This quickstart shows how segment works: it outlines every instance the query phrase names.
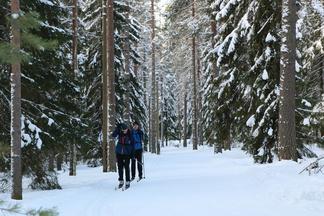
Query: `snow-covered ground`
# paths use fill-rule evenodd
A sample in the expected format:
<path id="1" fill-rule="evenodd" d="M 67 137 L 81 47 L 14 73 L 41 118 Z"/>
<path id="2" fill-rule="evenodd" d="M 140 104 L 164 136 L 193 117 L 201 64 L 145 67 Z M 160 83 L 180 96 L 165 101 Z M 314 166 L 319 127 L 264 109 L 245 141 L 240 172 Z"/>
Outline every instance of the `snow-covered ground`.
<path id="1" fill-rule="evenodd" d="M 192 151 L 192 145 L 186 148 L 170 146 L 162 149 L 159 156 L 145 152 L 145 179 L 139 182 L 133 181 L 129 190 L 124 191 L 120 190 L 114 191 L 117 184 L 117 173 L 102 173 L 102 167 L 94 168 L 89 168 L 84 165 L 77 166 L 77 176 L 73 177 L 69 176 L 67 172 L 60 172 L 59 180 L 63 190 L 43 191 L 32 191 L 26 188 L 23 193 L 23 201 L 16 201 L 10 200 L 10 193 L 0 194 L 0 199 L 5 200 L 7 204 L 20 202 L 23 209 L 40 208 L 51 208 L 56 206 L 60 214 L 64 216 L 129 216 L 173 216 L 194 216 L 198 215 L 213 216 L 324 216 L 324 174 L 310 175 L 306 172 L 299 174 L 301 170 L 315 159 L 309 159 L 303 160 L 298 163 L 290 161 L 284 161 L 263 165 L 253 163 L 253 159 L 238 148 L 233 149 L 222 154 L 213 154 L 213 149 L 205 146 L 196 151 Z M 324 151 L 316 149 L 318 155 L 323 155 Z"/>

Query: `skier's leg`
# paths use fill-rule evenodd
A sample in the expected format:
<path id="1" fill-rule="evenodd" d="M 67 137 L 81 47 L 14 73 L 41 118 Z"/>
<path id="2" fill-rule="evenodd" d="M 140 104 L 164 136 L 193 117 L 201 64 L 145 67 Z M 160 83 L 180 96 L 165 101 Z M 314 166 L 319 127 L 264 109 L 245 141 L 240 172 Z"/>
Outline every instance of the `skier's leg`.
<path id="1" fill-rule="evenodd" d="M 118 154 L 117 155 L 117 163 L 119 176 L 118 180 L 121 181 L 123 181 L 123 160 L 122 155 Z"/>
<path id="2" fill-rule="evenodd" d="M 126 181 L 130 181 L 130 155 L 124 155 L 125 159 L 124 157 L 125 165 L 126 179 Z"/>
<path id="3" fill-rule="evenodd" d="M 136 175 L 136 171 L 135 166 L 136 162 L 134 157 L 132 160 L 131 158 L 131 173 L 132 179 L 134 179 Z M 135 156 L 136 158 L 136 154 L 135 152 Z"/>
<path id="4" fill-rule="evenodd" d="M 139 176 L 140 180 L 142 177 L 142 149 L 139 149 L 138 151 L 137 149 L 136 156 L 138 162 L 137 164 Z"/>

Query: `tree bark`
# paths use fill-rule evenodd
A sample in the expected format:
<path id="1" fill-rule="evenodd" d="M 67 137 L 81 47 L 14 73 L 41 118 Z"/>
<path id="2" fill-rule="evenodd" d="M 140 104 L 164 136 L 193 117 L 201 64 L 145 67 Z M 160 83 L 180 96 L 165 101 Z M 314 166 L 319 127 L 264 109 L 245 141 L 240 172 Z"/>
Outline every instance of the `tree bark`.
<path id="1" fill-rule="evenodd" d="M 62 169 L 63 158 L 63 154 L 62 153 L 58 153 L 56 161 L 57 167 L 57 171 L 61 171 Z"/>
<path id="2" fill-rule="evenodd" d="M 226 151 L 227 150 L 231 150 L 231 139 L 229 133 L 224 141 L 224 150 Z"/>
<path id="3" fill-rule="evenodd" d="M 69 176 L 74 176 L 74 167 L 73 165 L 74 159 L 73 155 L 74 157 L 74 145 L 72 144 L 70 144 L 69 164 Z"/>
<path id="4" fill-rule="evenodd" d="M 152 114 L 151 123 L 152 131 L 151 137 L 152 153 L 156 153 L 156 130 L 155 132 L 156 124 L 156 105 L 155 107 L 156 99 L 156 95 L 155 84 L 156 80 L 155 75 L 155 45 L 154 41 L 155 35 L 154 13 L 154 0 L 151 0 L 151 27 L 152 35 L 151 33 L 152 45 L 152 88 L 151 93 L 152 97 L 151 102 L 151 107 L 152 111 L 151 116 Z"/>
<path id="5" fill-rule="evenodd" d="M 11 169 L 12 185 L 12 189 L 11 198 L 17 200 L 22 200 L 22 178 L 21 155 L 21 66 L 20 62 L 12 63 L 11 84 Z M 20 24 L 19 26 L 20 18 L 20 0 L 11 0 L 11 15 L 13 19 L 13 23 L 11 27 L 12 33 L 12 42 L 14 49 L 14 53 L 20 53 Z"/>
<path id="6" fill-rule="evenodd" d="M 179 143 L 181 143 L 181 122 L 180 107 L 180 97 L 178 97 L 178 123 L 179 137 Z"/>
<path id="7" fill-rule="evenodd" d="M 50 171 L 54 171 L 54 153 L 53 149 L 50 149 L 49 152 L 49 159 L 48 170 Z"/>
<path id="8" fill-rule="evenodd" d="M 145 65 L 146 61 L 146 53 L 144 49 L 143 54 L 143 63 L 144 67 L 143 65 L 142 76 L 144 89 L 146 90 L 147 88 L 147 83 L 146 78 L 147 74 L 146 73 L 147 69 Z M 144 94 L 144 104 L 147 106 L 145 107 L 149 107 L 149 102 L 148 100 L 147 93 L 145 90 Z M 150 110 L 149 108 L 148 110 Z"/>
<path id="9" fill-rule="evenodd" d="M 106 4 L 107 6 L 107 0 L 103 0 L 102 3 L 102 9 L 103 7 L 102 16 L 102 28 L 103 44 L 102 51 L 103 61 L 102 65 L 103 75 L 103 82 L 102 80 L 103 85 L 102 90 L 103 110 L 103 126 L 102 130 L 103 136 L 103 156 L 102 154 L 103 160 L 103 172 L 107 172 L 108 171 L 107 158 L 107 151 L 108 127 L 108 94 L 108 80 L 107 75 L 108 77 L 107 68 L 107 17 L 107 9 Z"/>
<path id="10" fill-rule="evenodd" d="M 159 130 L 160 130 L 159 125 L 159 85 L 157 80 L 156 82 L 156 103 L 157 107 L 156 112 L 156 137 L 157 151 L 157 155 L 160 155 L 160 150 L 159 133 L 160 135 Z"/>
<path id="11" fill-rule="evenodd" d="M 72 58 L 73 70 L 73 74 L 76 75 L 78 68 L 77 49 L 77 30 L 78 26 L 77 19 L 78 14 L 77 13 L 77 0 L 73 0 L 73 10 L 72 8 L 73 16 L 73 27 L 72 25 L 73 31 L 73 53 Z M 77 148 L 75 142 L 73 142 L 73 176 L 76 176 L 77 154 Z"/>
<path id="12" fill-rule="evenodd" d="M 152 120 L 151 115 L 152 117 L 151 110 L 151 98 L 148 99 L 148 103 L 149 119 L 149 137 L 151 137 L 152 133 L 152 122 L 151 118 Z M 152 149 L 152 142 L 150 138 L 149 147 L 149 152 L 153 153 L 151 152 L 153 151 Z"/>
<path id="13" fill-rule="evenodd" d="M 124 47 L 125 63 L 125 79 L 126 83 L 125 84 L 126 92 L 125 97 L 126 95 L 125 102 L 126 110 L 124 114 L 124 120 L 126 124 L 126 125 L 130 126 L 130 82 L 129 84 L 130 76 L 130 65 L 129 67 L 130 61 L 130 50 L 129 31 L 129 14 L 130 13 L 126 12 L 125 17 L 126 21 L 125 32 L 125 43 Z"/>
<path id="14" fill-rule="evenodd" d="M 198 90 L 197 105 L 198 109 L 197 110 L 197 117 L 198 121 L 197 126 L 198 124 L 198 145 L 203 145 L 203 139 L 202 122 L 202 111 L 201 113 L 202 107 L 202 93 L 201 89 L 202 89 L 201 85 L 200 74 L 200 60 L 199 43 L 199 37 L 197 37 L 197 76 Z"/>
<path id="15" fill-rule="evenodd" d="M 151 147 L 150 147 L 151 142 L 150 141 L 149 142 L 151 133 L 150 128 L 150 103 L 148 98 L 146 89 L 147 89 L 146 73 L 147 69 L 145 65 L 146 61 L 146 53 L 144 49 L 143 54 L 143 64 L 142 77 L 144 89 L 144 103 L 148 109 L 147 109 L 149 113 L 148 114 L 148 119 L 149 117 L 148 124 L 148 136 L 146 142 L 146 151 L 152 152 L 151 151 Z"/>
<path id="16" fill-rule="evenodd" d="M 216 143 L 214 147 L 214 153 L 222 153 L 222 144 L 220 143 Z"/>
<path id="17" fill-rule="evenodd" d="M 75 75 L 76 75 L 78 67 L 77 56 L 77 0 L 73 0 L 73 6 L 72 10 L 73 16 L 73 23 L 72 27 L 73 35 L 73 39 L 72 50 L 73 48 L 72 60 L 73 68 L 72 68 L 74 76 Z"/>
<path id="18" fill-rule="evenodd" d="M 193 118 L 192 122 L 193 126 L 192 134 L 193 142 L 193 150 L 197 150 L 198 149 L 197 142 L 197 115 L 196 117 L 197 109 L 197 92 L 196 73 L 196 49 L 195 38 L 193 35 L 192 40 L 192 72 L 193 90 L 192 102 L 193 108 Z M 192 1 L 192 16 L 194 19 L 195 13 L 194 0 L 190 0 Z"/>
<path id="19" fill-rule="evenodd" d="M 321 91 L 320 96 L 322 101 L 324 98 L 324 55 L 322 55 L 321 60 L 321 67 L 322 69 L 320 73 L 321 78 L 320 87 Z M 320 131 L 320 137 L 323 137 L 324 133 L 324 128 L 322 127 Z"/>
<path id="20" fill-rule="evenodd" d="M 215 47 L 215 39 L 214 39 L 216 35 L 216 25 L 213 19 L 211 22 L 212 38 L 211 36 L 212 48 L 213 50 Z M 217 67 L 216 62 L 213 57 L 212 64 L 212 78 L 215 78 L 219 76 Z"/>
<path id="21" fill-rule="evenodd" d="M 75 143 L 74 142 L 73 149 L 73 176 L 76 176 L 76 172 L 77 158 L 77 147 Z"/>
<path id="22" fill-rule="evenodd" d="M 184 99 L 184 133 L 183 131 L 184 135 L 183 147 L 187 147 L 187 92 L 185 92 Z"/>
<path id="23" fill-rule="evenodd" d="M 161 124 L 161 146 L 164 147 L 164 120 L 163 122 L 164 116 L 164 98 L 163 83 L 163 73 L 161 73 L 161 122 L 160 120 Z"/>
<path id="24" fill-rule="evenodd" d="M 115 47 L 114 40 L 114 30 L 113 9 L 113 5 L 114 1 L 112 0 L 108 0 L 107 15 L 107 20 L 108 48 L 108 70 L 107 68 L 109 82 L 108 83 L 108 101 L 109 107 L 108 112 L 109 114 L 108 119 L 109 123 L 108 134 L 112 134 L 115 128 L 116 122 L 116 115 L 115 82 L 114 59 L 114 51 Z M 108 158 L 109 160 L 108 169 L 111 173 L 112 172 L 116 171 L 116 167 L 115 146 L 115 138 L 114 140 L 112 136 L 108 136 L 108 143 L 109 147 L 108 152 Z"/>
<path id="25" fill-rule="evenodd" d="M 296 0 L 283 0 L 282 5 L 282 21 L 281 42 L 281 46 L 280 73 L 280 87 L 279 110 L 278 147 L 278 154 L 279 160 L 292 160 L 297 161 L 296 138 L 295 108 L 295 66 L 296 44 Z"/>

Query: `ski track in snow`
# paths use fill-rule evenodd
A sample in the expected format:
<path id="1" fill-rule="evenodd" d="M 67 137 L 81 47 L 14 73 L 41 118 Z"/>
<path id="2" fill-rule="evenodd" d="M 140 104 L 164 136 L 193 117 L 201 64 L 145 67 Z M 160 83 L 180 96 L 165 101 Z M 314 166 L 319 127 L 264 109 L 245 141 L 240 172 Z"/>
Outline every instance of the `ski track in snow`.
<path id="1" fill-rule="evenodd" d="M 242 216 L 287 216 L 291 215 L 298 216 L 323 216 L 324 186 L 323 174 L 309 176 L 308 173 L 297 174 L 314 159 L 306 159 L 300 164 L 290 161 L 275 162 L 271 164 L 254 164 L 253 159 L 238 148 L 233 149 L 222 154 L 213 154 L 213 149 L 205 146 L 194 152 L 190 144 L 188 148 L 170 146 L 161 149 L 161 155 L 145 153 L 145 172 L 146 178 L 139 182 L 133 181 L 129 190 L 114 190 L 118 183 L 117 178 L 117 173 L 102 173 L 102 167 L 90 168 L 80 164 L 77 169 L 77 176 L 68 176 L 68 172 L 60 172 L 59 180 L 63 190 L 41 191 L 32 191 L 26 188 L 23 193 L 23 201 L 16 201 L 10 200 L 10 193 L 0 194 L 0 199 L 4 199 L 8 203 L 21 203 L 24 209 L 39 208 L 51 208 L 56 205 L 61 216 L 69 216 L 129 216 L 175 216 L 184 215 L 189 216 L 193 215 Z"/>

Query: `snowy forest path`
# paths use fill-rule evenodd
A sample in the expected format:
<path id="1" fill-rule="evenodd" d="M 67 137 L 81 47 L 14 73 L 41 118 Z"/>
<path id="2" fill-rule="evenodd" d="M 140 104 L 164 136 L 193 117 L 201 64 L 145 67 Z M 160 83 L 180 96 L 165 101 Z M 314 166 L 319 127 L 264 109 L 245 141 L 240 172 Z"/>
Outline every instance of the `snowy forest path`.
<path id="1" fill-rule="evenodd" d="M 212 216 L 257 216 L 262 215 L 266 216 L 283 215 L 306 216 L 304 215 L 320 216 L 324 211 L 322 203 L 324 199 L 324 183 L 320 177 L 302 176 L 298 174 L 302 168 L 300 164 L 290 161 L 266 165 L 254 164 L 253 159 L 238 148 L 227 151 L 222 154 L 213 154 L 213 148 L 204 146 L 194 151 L 190 146 L 186 148 L 171 146 L 163 148 L 160 155 L 145 153 L 145 160 L 146 178 L 139 182 L 133 181 L 130 188 L 124 191 L 120 190 L 115 191 L 118 176 L 116 172 L 112 173 L 102 173 L 102 167 L 90 168 L 85 165 L 79 165 L 77 169 L 77 176 L 69 176 L 67 172 L 61 172 L 58 177 L 63 190 L 41 191 L 33 191 L 26 189 L 23 194 L 23 201 L 10 201 L 13 203 L 20 202 L 23 207 L 34 208 L 51 208 L 56 205 L 61 216 L 117 216 L 121 215 L 128 216 L 177 216 L 181 215 L 192 216 L 201 215 Z M 5 194 L 5 200 L 10 200 L 10 194 Z M 310 180 L 313 184 L 307 185 Z"/>

